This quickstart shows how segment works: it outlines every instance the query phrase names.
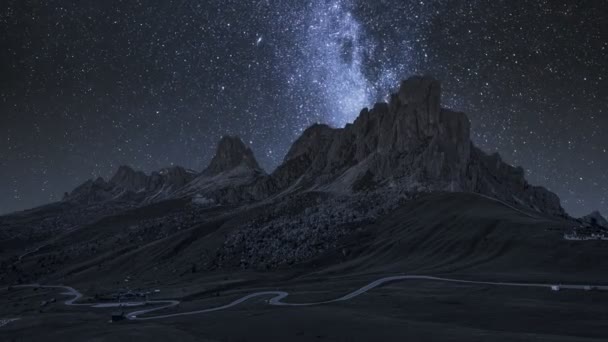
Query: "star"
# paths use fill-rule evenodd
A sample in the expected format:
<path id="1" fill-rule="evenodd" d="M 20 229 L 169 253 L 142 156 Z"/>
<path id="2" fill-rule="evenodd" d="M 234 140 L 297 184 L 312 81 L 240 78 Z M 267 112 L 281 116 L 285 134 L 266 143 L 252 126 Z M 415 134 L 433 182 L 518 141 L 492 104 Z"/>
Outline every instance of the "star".
<path id="1" fill-rule="evenodd" d="M 597 209 L 608 215 L 605 198 L 608 188 L 605 171 L 608 167 L 606 126 L 608 65 L 603 61 L 606 51 L 601 2 L 554 1 L 514 3 L 502 1 L 488 2 L 397 0 L 226 1 L 138 2 L 128 3 L 104 2 L 85 8 L 73 0 L 63 1 L 61 7 L 46 1 L 32 7 L 19 0 L 7 0 L 0 12 L 0 46 L 4 56 L 0 68 L 0 145 L 0 175 L 0 194 L 0 214 L 50 202 L 92 176 L 110 177 L 120 163 L 148 172 L 173 164 L 202 171 L 211 158 L 220 135 L 230 134 L 249 142 L 261 165 L 270 172 L 280 164 L 292 143 L 310 125 L 319 121 L 339 128 L 353 121 L 363 108 L 388 100 L 403 79 L 415 74 L 429 74 L 442 81 L 442 106 L 468 113 L 474 144 L 487 152 L 499 152 L 507 162 L 524 167 L 532 184 L 545 186 L 559 195 L 569 213 L 577 217 Z"/>

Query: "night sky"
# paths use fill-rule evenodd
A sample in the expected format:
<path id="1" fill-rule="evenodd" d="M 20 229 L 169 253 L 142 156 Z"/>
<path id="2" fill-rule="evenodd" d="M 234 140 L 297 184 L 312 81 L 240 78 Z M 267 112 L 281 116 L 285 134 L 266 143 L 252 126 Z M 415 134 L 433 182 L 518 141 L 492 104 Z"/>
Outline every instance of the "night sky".
<path id="1" fill-rule="evenodd" d="M 269 172 L 281 161 L 291 143 L 310 124 L 318 121 L 340 127 L 354 119 L 362 108 L 380 100 L 397 87 L 399 80 L 414 74 L 429 74 L 442 81 L 444 106 L 466 112 L 471 120 L 474 143 L 488 152 L 498 151 L 508 163 L 524 166 L 529 180 L 557 192 L 569 214 L 578 216 L 597 209 L 608 215 L 608 6 L 605 0 L 570 1 L 550 0 L 425 1 L 393 0 L 270 0 L 146 1 L 2 0 L 0 11 L 0 214 L 59 200 L 62 193 L 95 176 L 109 177 L 119 164 L 127 164 L 147 172 L 174 164 L 201 171 L 213 155 L 216 143 L 223 134 L 235 134 L 251 145 L 261 165 Z"/>

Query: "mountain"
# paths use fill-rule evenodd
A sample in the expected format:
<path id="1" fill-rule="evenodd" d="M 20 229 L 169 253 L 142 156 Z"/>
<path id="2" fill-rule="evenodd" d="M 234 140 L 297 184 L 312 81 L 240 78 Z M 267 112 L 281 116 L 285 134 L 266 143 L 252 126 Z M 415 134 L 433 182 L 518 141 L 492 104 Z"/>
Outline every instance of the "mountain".
<path id="1" fill-rule="evenodd" d="M 594 211 L 591 213 L 581 218 L 582 221 L 591 225 L 599 226 L 608 229 L 608 220 L 601 215 L 599 211 Z"/>
<path id="2" fill-rule="evenodd" d="M 177 166 L 147 175 L 124 166 L 107 183 L 100 179 L 87 182 L 72 192 L 66 199 L 83 203 L 125 198 L 146 203 L 173 198 L 196 198 L 208 203 L 234 203 L 254 201 L 306 191 L 319 191 L 337 194 L 347 194 L 389 187 L 397 187 L 410 192 L 454 191 L 479 193 L 518 206 L 553 215 L 565 215 L 558 196 L 542 187 L 530 185 L 526 180 L 523 168 L 510 166 L 497 154 L 488 155 L 473 145 L 470 136 L 470 123 L 466 114 L 441 107 L 441 85 L 436 79 L 424 76 L 415 76 L 402 82 L 397 92 L 392 94 L 388 103 L 377 103 L 370 109 L 363 109 L 355 121 L 341 129 L 319 124 L 311 125 L 292 145 L 281 164 L 269 176 L 260 168 L 251 149 L 237 137 L 225 136 L 219 141 L 216 152 L 209 165 L 199 175 Z"/>
<path id="3" fill-rule="evenodd" d="M 211 335 L 210 340 L 292 340 L 331 339 L 358 325 L 353 338 L 369 332 L 363 340 L 402 340 L 407 331 L 414 331 L 413 340 L 471 340 L 471 336 L 495 340 L 555 339 L 560 334 L 569 342 L 577 331 L 586 341 L 604 338 L 605 305 L 600 292 L 608 282 L 608 249 L 604 218 L 597 211 L 577 221 L 565 214 L 555 193 L 527 183 L 523 168 L 509 165 L 497 154 L 488 155 L 472 144 L 467 115 L 441 107 L 441 85 L 437 80 L 418 76 L 404 81 L 388 101 L 362 110 L 356 120 L 342 128 L 313 124 L 293 143 L 281 164 L 269 174 L 260 168 L 251 149 L 236 136 L 222 136 L 210 164 L 200 173 L 175 166 L 147 174 L 122 165 L 110 179 L 90 179 L 66 195 L 64 201 L 0 217 L 0 283 L 8 285 L 1 292 L 0 316 L 22 318 L 1 329 L 10 341 L 31 335 L 31 326 L 50 327 L 37 332 L 42 340 L 83 340 L 93 333 L 111 339 L 123 333 L 151 340 L 197 340 Z M 119 306 L 122 298 L 134 304 L 138 319 L 168 319 L 160 324 L 134 322 L 106 324 L 111 312 L 100 308 Z M 294 307 L 266 308 L 278 298 Z M 555 326 L 542 325 L 549 313 Z M 324 330 L 336 326 L 349 327 L 340 331 Z M 166 308 L 161 301 L 181 304 Z M 78 311 L 63 303 L 79 305 Z"/>
<path id="4" fill-rule="evenodd" d="M 202 173 L 202 176 L 211 177 L 239 168 L 256 171 L 261 171 L 251 149 L 244 144 L 239 137 L 231 136 L 223 136 L 219 141 L 216 152 L 209 165 Z"/>
<path id="5" fill-rule="evenodd" d="M 225 136 L 220 139 L 215 154 L 207 168 L 194 179 L 176 193 L 174 197 L 193 197 L 200 203 L 235 203 L 257 199 L 263 196 L 254 196 L 253 190 L 258 182 L 267 177 L 266 173 L 260 168 L 251 149 L 244 144 L 239 137 Z"/>
<path id="6" fill-rule="evenodd" d="M 530 185 L 525 179 L 523 168 L 510 166 L 502 160 L 498 154 L 487 155 L 473 145 L 470 139 L 470 122 L 464 113 L 451 111 L 440 106 L 441 88 L 439 82 L 429 77 L 418 76 L 403 81 L 397 93 L 391 96 L 389 103 L 378 103 L 371 109 L 363 109 L 355 121 L 339 129 L 317 124 L 309 127 L 292 146 L 282 163 L 271 176 L 272 182 L 278 191 L 289 188 L 312 189 L 343 193 L 383 186 L 400 186 L 415 191 L 455 191 L 474 192 L 497 198 L 504 201 L 554 215 L 564 215 L 559 198 L 544 188 Z"/>
<path id="7" fill-rule="evenodd" d="M 107 181 L 100 177 L 95 180 L 89 180 L 64 196 L 64 201 L 79 204 L 89 204 L 112 200 L 127 200 L 146 203 L 167 199 L 176 191 L 180 189 L 194 179 L 196 175 L 195 171 L 187 170 L 178 166 L 171 167 L 156 171 L 148 175 L 143 172 L 135 170 L 128 166 L 120 166 L 114 175 Z"/>
<path id="8" fill-rule="evenodd" d="M 99 202 L 106 201 L 120 195 L 121 191 L 115 188 L 110 184 L 105 181 L 101 176 L 94 180 L 89 180 L 77 187 L 69 193 L 65 193 L 63 200 L 65 202 L 84 204 L 84 205 Z"/>

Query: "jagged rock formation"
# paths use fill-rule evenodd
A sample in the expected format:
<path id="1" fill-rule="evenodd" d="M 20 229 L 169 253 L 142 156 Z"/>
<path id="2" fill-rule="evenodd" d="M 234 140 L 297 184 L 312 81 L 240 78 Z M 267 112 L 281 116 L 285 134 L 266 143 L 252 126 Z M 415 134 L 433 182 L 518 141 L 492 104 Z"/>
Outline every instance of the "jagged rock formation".
<path id="1" fill-rule="evenodd" d="M 223 136 L 219 142 L 216 153 L 210 164 L 202 173 L 203 176 L 210 177 L 215 176 L 221 173 L 227 172 L 240 167 L 245 169 L 249 169 L 257 171 L 261 171 L 261 170 L 253 154 L 252 150 L 243 143 L 240 138 L 231 136 Z"/>
<path id="2" fill-rule="evenodd" d="M 470 137 L 470 122 L 465 114 L 440 107 L 440 82 L 428 77 L 414 77 L 402 82 L 398 93 L 392 95 L 389 103 L 378 103 L 371 110 L 363 109 L 356 120 L 342 129 L 334 129 L 324 125 L 314 125 L 307 129 L 291 148 L 283 163 L 271 176 L 274 184 L 279 190 L 291 187 L 300 189 L 313 188 L 322 190 L 346 192 L 362 188 L 362 182 L 379 186 L 398 183 L 402 186 L 435 190 L 478 192 L 512 203 L 529 207 L 539 211 L 559 215 L 565 214 L 557 196 L 543 188 L 529 185 L 525 179 L 523 169 L 513 167 L 503 162 L 497 154 L 489 156 L 473 146 Z"/>
<path id="3" fill-rule="evenodd" d="M 114 198 L 119 193 L 114 193 L 115 189 L 102 178 L 100 177 L 94 180 L 89 180 L 77 187 L 71 192 L 65 194 L 63 200 L 67 202 L 71 202 L 81 204 L 89 204 L 106 201 Z"/>
<path id="4" fill-rule="evenodd" d="M 182 187 L 193 179 L 195 172 L 176 166 L 163 169 L 157 172 L 152 172 L 149 176 L 140 171 L 136 171 L 127 166 L 121 166 L 109 182 L 118 187 L 125 190 L 138 192 L 145 191 L 157 191 L 161 189 L 171 188 L 176 189 Z"/>
<path id="5" fill-rule="evenodd" d="M 332 188 L 352 187 L 352 184 L 362 177 L 372 178 L 380 183 L 393 179 L 407 177 L 435 182 L 462 184 L 466 175 L 466 167 L 470 156 L 469 122 L 465 115 L 439 108 L 440 88 L 439 83 L 428 78 L 416 77 L 403 82 L 398 94 L 392 96 L 390 103 L 378 103 L 370 110 L 364 108 L 354 123 L 342 129 L 332 129 L 323 125 L 311 126 L 294 145 L 286 157 L 285 164 L 272 175 L 280 179 L 291 180 L 302 177 L 306 180 L 315 180 L 316 184 L 330 183 L 340 177 L 340 186 Z M 298 176 L 298 169 L 304 172 Z"/>
<path id="6" fill-rule="evenodd" d="M 196 173 L 177 166 L 166 168 L 148 175 L 140 171 L 136 171 L 127 166 L 120 166 L 112 178 L 107 182 L 100 177 L 94 181 L 90 180 L 75 189 L 64 197 L 64 201 L 75 202 L 81 204 L 100 202 L 110 200 L 130 200 L 147 203 L 169 198 L 174 192 L 180 189 L 195 178 Z"/>
<path id="7" fill-rule="evenodd" d="M 199 175 L 187 185 L 178 192 L 175 196 L 182 197 L 186 196 L 195 197 L 199 203 L 213 203 L 224 202 L 233 203 L 257 199 L 260 196 L 253 196 L 251 190 L 255 188 L 256 183 L 267 176 L 264 171 L 260 168 L 253 154 L 252 150 L 243 143 L 238 137 L 224 136 L 218 144 L 216 153 L 212 159 L 210 165 Z"/>
<path id="8" fill-rule="evenodd" d="M 74 193 L 81 194 L 100 189 L 98 194 L 84 196 L 88 202 L 119 195 L 121 191 L 146 194 L 147 201 L 164 199 L 170 197 L 196 197 L 212 202 L 231 202 L 250 201 L 307 190 L 323 191 L 344 194 L 384 187 L 403 187 L 410 191 L 460 191 L 481 193 L 511 203 L 554 215 L 565 215 L 557 195 L 543 188 L 528 184 L 521 167 L 513 167 L 502 161 L 498 154 L 487 155 L 473 145 L 470 139 L 470 122 L 465 114 L 440 107 L 441 87 L 439 82 L 429 77 L 416 76 L 402 82 L 397 93 L 391 96 L 389 103 L 378 103 L 371 109 L 364 108 L 354 122 L 338 129 L 319 124 L 309 127 L 292 145 L 283 162 L 272 174 L 268 175 L 260 168 L 251 150 L 237 137 L 224 136 L 219 142 L 217 151 L 210 164 L 202 173 L 196 176 L 180 168 L 173 168 L 149 176 L 123 166 L 107 184 L 101 180 L 87 182 L 69 195 L 68 199 L 75 198 Z"/>
<path id="9" fill-rule="evenodd" d="M 594 211 L 591 213 L 581 218 L 581 222 L 582 221 L 593 226 L 599 226 L 608 229 L 608 220 L 602 216 L 600 212 L 598 211 Z"/>

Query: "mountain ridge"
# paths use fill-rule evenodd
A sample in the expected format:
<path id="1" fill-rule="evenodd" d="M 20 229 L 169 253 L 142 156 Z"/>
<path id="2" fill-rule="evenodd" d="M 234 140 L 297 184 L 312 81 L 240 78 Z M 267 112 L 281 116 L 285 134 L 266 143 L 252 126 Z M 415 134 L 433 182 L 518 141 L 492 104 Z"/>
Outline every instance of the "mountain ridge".
<path id="1" fill-rule="evenodd" d="M 312 124 L 293 143 L 279 166 L 270 175 L 260 168 L 251 149 L 236 136 L 225 136 L 220 139 L 216 152 L 210 163 L 201 173 L 191 174 L 179 167 L 164 177 L 158 172 L 149 176 L 122 166 L 106 185 L 99 180 L 81 185 L 76 192 L 101 191 L 87 197 L 87 203 L 96 199 L 110 199 L 121 195 L 121 191 L 131 193 L 145 189 L 144 203 L 163 199 L 195 196 L 207 198 L 213 203 L 236 203 L 244 201 L 255 201 L 285 193 L 312 190 L 345 193 L 398 184 L 412 191 L 451 191 L 474 192 L 497 198 L 506 202 L 548 214 L 562 216 L 566 215 L 558 196 L 543 187 L 530 185 L 526 180 L 523 168 L 510 166 L 497 153 L 489 155 L 474 145 L 470 138 L 470 123 L 466 114 L 441 107 L 441 83 L 429 76 L 415 76 L 401 82 L 398 91 L 390 96 L 388 103 L 380 102 L 370 108 L 363 108 L 356 119 L 341 129 L 322 124 Z"/>

